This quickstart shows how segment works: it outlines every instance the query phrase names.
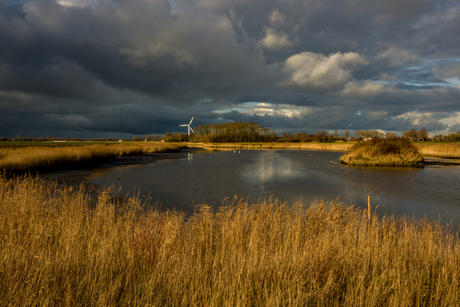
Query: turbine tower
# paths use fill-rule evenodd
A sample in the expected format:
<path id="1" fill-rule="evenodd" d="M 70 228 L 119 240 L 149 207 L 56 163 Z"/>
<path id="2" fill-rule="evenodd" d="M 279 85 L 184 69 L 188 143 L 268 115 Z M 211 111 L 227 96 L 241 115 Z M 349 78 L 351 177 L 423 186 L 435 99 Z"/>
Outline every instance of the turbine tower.
<path id="1" fill-rule="evenodd" d="M 190 126 L 194 118 L 193 116 L 189 124 L 180 125 L 181 127 L 183 126 L 187 126 L 188 128 L 188 136 L 190 136 L 190 132 L 191 130 L 194 134 L 194 130 L 190 127 L 192 126 Z"/>

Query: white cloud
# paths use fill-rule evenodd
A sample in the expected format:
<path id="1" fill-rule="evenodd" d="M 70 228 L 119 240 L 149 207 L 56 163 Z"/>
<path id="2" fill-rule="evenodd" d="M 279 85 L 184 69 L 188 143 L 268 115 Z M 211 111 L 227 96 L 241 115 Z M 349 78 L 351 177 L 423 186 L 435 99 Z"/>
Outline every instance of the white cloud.
<path id="1" fill-rule="evenodd" d="M 246 110 L 241 110 L 240 113 L 251 115 L 263 116 L 267 115 L 272 116 L 283 116 L 292 118 L 295 117 L 300 117 L 303 112 L 301 107 L 296 106 L 287 104 L 277 104 L 263 103 L 259 103 L 251 107 Z"/>
<path id="2" fill-rule="evenodd" d="M 399 115 L 391 116 L 385 119 L 387 126 L 392 127 L 398 128 L 398 130 L 408 130 L 412 128 L 419 129 L 425 128 L 432 133 L 441 133 L 441 131 L 446 131 L 447 127 L 456 123 L 459 118 L 459 114 L 457 113 L 454 115 L 446 117 L 447 114 L 439 112 L 425 112 L 417 110 L 403 113 Z"/>
<path id="3" fill-rule="evenodd" d="M 105 1 L 111 1 L 109 0 L 58 0 L 56 2 L 63 6 L 76 7 L 84 7 L 97 4 L 100 2 Z"/>
<path id="4" fill-rule="evenodd" d="M 310 52 L 305 52 L 291 56 L 284 62 L 284 72 L 288 75 L 288 80 L 279 84 L 284 87 L 317 93 L 334 92 L 338 92 L 344 90 L 348 84 L 353 80 L 352 70 L 362 65 L 368 64 L 367 60 L 357 53 L 352 52 L 343 54 L 339 52 L 327 56 Z M 369 88 L 369 84 L 365 84 Z"/>
<path id="5" fill-rule="evenodd" d="M 285 33 L 281 31 L 277 31 L 269 27 L 265 28 L 265 37 L 258 44 L 270 50 L 280 50 L 288 48 L 294 46 L 294 43 L 290 40 L 288 35 Z"/>

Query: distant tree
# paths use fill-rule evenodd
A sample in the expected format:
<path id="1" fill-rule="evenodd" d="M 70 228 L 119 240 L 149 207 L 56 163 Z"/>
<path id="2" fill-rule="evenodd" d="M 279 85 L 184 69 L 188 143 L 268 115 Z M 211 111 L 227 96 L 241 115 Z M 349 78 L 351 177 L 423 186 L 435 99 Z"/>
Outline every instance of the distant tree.
<path id="1" fill-rule="evenodd" d="M 363 131 L 357 130 L 354 132 L 354 136 L 359 139 L 363 138 Z"/>
<path id="2" fill-rule="evenodd" d="M 444 138 L 445 137 L 441 134 L 438 134 L 433 136 L 433 141 L 438 142 L 442 142 Z"/>
<path id="3" fill-rule="evenodd" d="M 416 131 L 413 127 L 411 130 L 403 132 L 403 137 L 409 138 L 412 141 L 423 141 L 427 139 L 428 135 L 426 128 L 422 128 L 420 131 Z"/>
<path id="4" fill-rule="evenodd" d="M 385 132 L 385 137 L 388 138 L 393 138 L 397 137 L 396 133 L 390 132 Z"/>
<path id="5" fill-rule="evenodd" d="M 276 134 L 270 131 L 270 129 L 260 126 L 253 122 L 235 122 L 231 123 L 215 124 L 194 127 L 195 134 L 191 135 L 190 140 L 194 142 L 271 142 L 276 141 Z"/>
<path id="6" fill-rule="evenodd" d="M 421 130 L 417 132 L 417 135 L 418 141 L 424 141 L 428 138 L 428 134 L 426 128 L 422 128 Z"/>
<path id="7" fill-rule="evenodd" d="M 338 129 L 335 129 L 334 133 L 333 134 L 334 137 L 338 137 L 339 135 L 340 134 Z"/>
<path id="8" fill-rule="evenodd" d="M 345 130 L 343 137 L 346 138 L 348 138 L 350 135 L 350 131 L 349 130 Z"/>

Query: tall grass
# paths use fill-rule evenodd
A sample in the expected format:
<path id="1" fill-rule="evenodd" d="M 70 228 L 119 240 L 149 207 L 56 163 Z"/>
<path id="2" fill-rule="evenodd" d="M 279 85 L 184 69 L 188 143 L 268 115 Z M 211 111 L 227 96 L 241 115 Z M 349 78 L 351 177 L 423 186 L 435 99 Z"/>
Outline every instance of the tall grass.
<path id="1" fill-rule="evenodd" d="M 290 143 L 284 142 L 286 143 L 189 143 L 188 146 L 195 147 L 199 147 L 217 149 L 261 149 L 265 150 L 274 149 L 293 149 L 316 150 L 341 151 L 346 151 L 354 145 L 350 143 L 300 143 Z"/>
<path id="2" fill-rule="evenodd" d="M 430 156 L 444 158 L 460 158 L 460 145 L 448 144 L 435 144 L 431 145 L 421 144 L 415 144 L 421 154 L 425 156 Z"/>
<path id="3" fill-rule="evenodd" d="M 4 147 L 0 149 L 0 170 L 4 170 L 8 172 L 23 172 L 35 169 L 85 163 L 109 159 L 119 156 L 140 155 L 147 153 L 152 153 L 173 151 L 179 149 L 179 144 L 163 143 L 138 142 L 127 144 L 99 145 L 67 146 L 52 147 L 44 146 Z"/>
<path id="4" fill-rule="evenodd" d="M 216 213 L 204 204 L 198 206 L 195 214 L 188 218 L 178 212 L 162 212 L 146 207 L 138 197 L 128 197 L 116 202 L 109 191 L 102 192 L 96 200 L 91 200 L 83 189 L 65 188 L 30 177 L 7 179 L 3 177 L 0 182 L 0 306 L 305 306 L 380 306 L 457 306 L 460 301 L 460 246 L 458 234 L 436 222 L 391 217 L 379 218 L 374 215 L 369 220 L 365 211 L 335 203 L 327 204 L 321 203 L 308 207 L 298 204 L 288 206 L 272 199 L 251 204 L 237 198 L 225 203 Z"/>
<path id="5" fill-rule="evenodd" d="M 415 165 L 422 164 L 424 160 L 416 147 L 412 145 L 410 139 L 394 137 L 396 138 L 375 139 L 356 143 L 345 155 L 340 158 L 341 163 L 351 165 L 389 166 L 396 166 Z"/>

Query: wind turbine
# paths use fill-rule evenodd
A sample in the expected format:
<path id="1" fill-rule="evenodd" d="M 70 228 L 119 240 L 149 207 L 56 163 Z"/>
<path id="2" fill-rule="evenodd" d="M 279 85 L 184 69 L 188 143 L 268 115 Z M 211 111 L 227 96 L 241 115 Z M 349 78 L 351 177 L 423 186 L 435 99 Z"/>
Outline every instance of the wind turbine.
<path id="1" fill-rule="evenodd" d="M 189 124 L 180 125 L 181 127 L 183 126 L 187 126 L 188 128 L 188 136 L 190 136 L 190 132 L 191 130 L 194 134 L 194 130 L 190 127 L 192 126 L 190 126 L 194 118 L 193 116 Z"/>

